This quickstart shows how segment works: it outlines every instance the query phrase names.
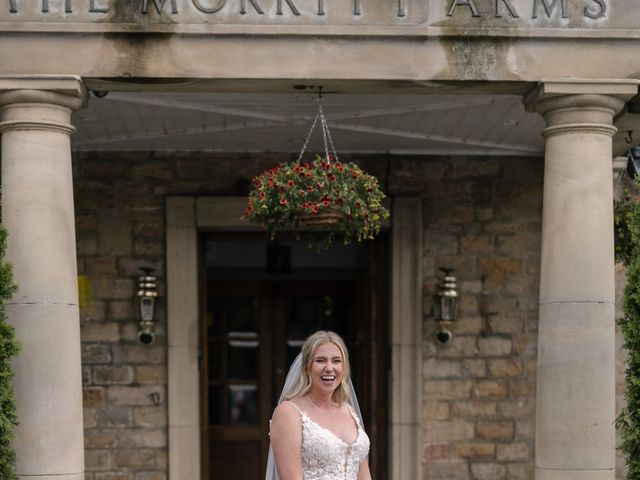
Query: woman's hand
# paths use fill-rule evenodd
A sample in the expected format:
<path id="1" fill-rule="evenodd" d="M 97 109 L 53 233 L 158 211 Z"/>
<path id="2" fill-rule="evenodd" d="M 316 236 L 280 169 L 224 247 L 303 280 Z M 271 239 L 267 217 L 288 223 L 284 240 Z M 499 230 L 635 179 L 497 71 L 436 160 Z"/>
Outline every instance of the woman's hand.
<path id="1" fill-rule="evenodd" d="M 357 479 L 360 480 L 372 480 L 368 463 L 368 459 L 365 459 L 360 465 L 359 467 Z"/>
<path id="2" fill-rule="evenodd" d="M 274 455 L 280 480 L 302 480 L 302 462 L 301 458 L 302 436 L 302 424 L 300 414 L 296 411 L 295 407 L 286 402 L 282 402 L 276 408 L 272 418 L 270 431 L 271 445 Z"/>

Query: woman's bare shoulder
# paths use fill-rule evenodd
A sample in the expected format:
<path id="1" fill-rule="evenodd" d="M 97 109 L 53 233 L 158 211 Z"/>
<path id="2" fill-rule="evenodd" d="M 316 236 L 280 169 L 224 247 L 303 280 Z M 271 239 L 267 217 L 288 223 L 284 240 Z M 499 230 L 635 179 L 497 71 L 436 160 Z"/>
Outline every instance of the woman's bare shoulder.
<path id="1" fill-rule="evenodd" d="M 279 404 L 274 411 L 273 416 L 273 420 L 280 419 L 286 421 L 290 421 L 294 419 L 300 419 L 301 411 L 300 407 L 295 404 L 295 400 L 290 400 L 288 401 L 284 401 Z"/>

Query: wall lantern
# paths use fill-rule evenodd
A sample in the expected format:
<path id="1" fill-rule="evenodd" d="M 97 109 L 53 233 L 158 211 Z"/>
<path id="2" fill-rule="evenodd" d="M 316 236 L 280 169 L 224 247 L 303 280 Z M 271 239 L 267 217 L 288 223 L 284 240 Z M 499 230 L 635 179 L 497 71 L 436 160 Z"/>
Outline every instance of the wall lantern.
<path id="1" fill-rule="evenodd" d="M 152 344 L 155 340 L 155 331 L 154 333 L 156 299 L 158 295 L 157 289 L 156 276 L 152 275 L 154 269 L 150 268 L 139 268 L 145 274 L 138 277 L 138 290 L 136 294 L 139 306 L 140 326 L 140 330 L 138 333 L 138 339 L 140 343 L 147 345 Z"/>
<path id="2" fill-rule="evenodd" d="M 447 343 L 451 340 L 453 335 L 451 331 L 458 317 L 459 295 L 456 289 L 456 278 L 450 274 L 455 270 L 449 268 L 439 268 L 445 274 L 434 296 L 434 315 L 435 319 L 438 324 L 438 330 L 436 334 L 436 339 L 443 344 Z"/>

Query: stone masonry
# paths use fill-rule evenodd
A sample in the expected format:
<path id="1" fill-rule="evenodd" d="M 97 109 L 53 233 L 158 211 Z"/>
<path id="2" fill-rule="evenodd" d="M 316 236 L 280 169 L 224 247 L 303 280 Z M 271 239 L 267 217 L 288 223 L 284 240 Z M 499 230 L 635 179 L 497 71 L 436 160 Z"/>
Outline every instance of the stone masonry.
<path id="1" fill-rule="evenodd" d="M 359 163 L 378 176 L 392 195 L 421 195 L 424 199 L 424 300 L 423 459 L 427 479 L 493 480 L 510 479 L 533 479 L 537 318 L 543 162 L 541 158 L 377 157 Z M 165 281 L 164 250 L 164 200 L 167 195 L 243 195 L 247 178 L 290 157 L 273 154 L 168 154 L 120 153 L 116 154 L 76 154 L 74 160 L 75 192 L 79 273 L 87 277 L 93 289 L 90 303 L 81 311 L 85 421 L 86 480 L 167 480 L 167 429 L 165 308 L 161 297 L 158 312 L 158 337 L 154 346 L 141 346 L 136 342 L 137 327 L 133 298 L 139 266 L 155 267 L 163 298 Z M 440 267 L 455 267 L 461 294 L 460 320 L 450 345 L 438 345 L 434 339 L 435 326 L 430 314 L 430 296 L 436 285 Z M 621 360 L 618 380 L 623 382 Z M 621 476 L 624 461 L 619 462 Z"/>
<path id="2" fill-rule="evenodd" d="M 425 244 L 424 261 L 425 319 L 423 396 L 424 400 L 424 441 L 423 460 L 428 478 L 473 479 L 477 480 L 532 479 L 535 413 L 536 341 L 543 161 L 539 159 L 493 158 L 451 159 L 429 162 L 431 173 L 430 183 L 421 187 L 425 200 Z M 430 315 L 430 295 L 436 287 L 440 267 L 453 267 L 459 282 L 460 300 L 460 317 L 452 341 L 445 346 L 434 340 L 435 325 Z"/>

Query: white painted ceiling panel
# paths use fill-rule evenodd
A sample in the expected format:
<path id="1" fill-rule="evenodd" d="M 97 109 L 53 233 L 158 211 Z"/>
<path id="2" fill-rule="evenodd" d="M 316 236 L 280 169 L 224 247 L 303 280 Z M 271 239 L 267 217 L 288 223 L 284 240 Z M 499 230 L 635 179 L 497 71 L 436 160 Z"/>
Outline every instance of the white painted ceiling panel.
<path id="1" fill-rule="evenodd" d="M 220 151 L 253 152 L 265 151 L 296 152 L 300 150 L 317 109 L 318 101 L 313 95 L 274 94 L 150 93 L 112 92 L 102 99 L 92 98 L 88 107 L 73 116 L 77 131 L 73 138 L 73 148 L 78 151 Z M 544 123 L 539 116 L 525 111 L 520 97 L 501 95 L 371 95 L 338 94 L 325 96 L 322 103 L 338 153 L 394 153 L 419 154 L 542 155 L 545 142 L 539 135 Z M 319 152 L 322 148 L 320 129 L 316 128 L 309 150 Z"/>

